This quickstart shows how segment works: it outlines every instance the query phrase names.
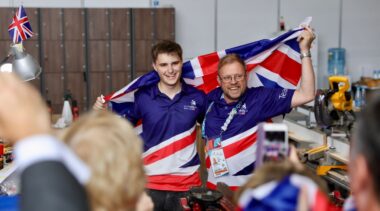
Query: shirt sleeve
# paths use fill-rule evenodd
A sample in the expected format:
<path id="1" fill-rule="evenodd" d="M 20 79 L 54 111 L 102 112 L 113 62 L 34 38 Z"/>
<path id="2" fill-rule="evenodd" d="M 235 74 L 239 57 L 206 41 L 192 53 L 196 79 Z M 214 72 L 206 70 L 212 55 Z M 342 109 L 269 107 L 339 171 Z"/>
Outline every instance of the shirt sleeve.
<path id="1" fill-rule="evenodd" d="M 261 121 L 264 121 L 268 119 L 278 115 L 287 113 L 291 111 L 291 102 L 294 92 L 294 90 L 278 88 L 266 88 L 262 87 L 257 93 L 257 98 L 260 99 L 259 106 L 260 104 L 260 113 Z"/>
<path id="2" fill-rule="evenodd" d="M 139 98 L 136 91 L 136 93 L 134 95 L 134 99 L 135 99 L 133 103 L 132 102 L 131 107 L 126 113 L 126 118 L 135 126 L 136 126 L 138 122 L 141 118 L 139 102 Z"/>
<path id="3" fill-rule="evenodd" d="M 50 135 L 36 135 L 28 137 L 17 142 L 15 146 L 15 161 L 19 171 L 22 171 L 28 167 L 34 164 L 45 161 L 55 161 L 62 162 L 77 179 L 81 184 L 85 184 L 89 180 L 90 176 L 90 171 L 86 164 L 81 160 L 62 142 L 58 140 L 54 137 Z"/>

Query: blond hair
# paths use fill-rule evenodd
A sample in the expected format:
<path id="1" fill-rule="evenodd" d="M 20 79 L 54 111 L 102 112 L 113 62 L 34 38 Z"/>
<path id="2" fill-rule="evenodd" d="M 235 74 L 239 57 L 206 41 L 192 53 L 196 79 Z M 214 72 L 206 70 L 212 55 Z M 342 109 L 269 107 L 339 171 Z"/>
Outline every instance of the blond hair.
<path id="1" fill-rule="evenodd" d="M 136 134 L 131 125 L 125 120 L 116 115 L 106 111 L 93 111 L 78 119 L 68 130 L 63 133 L 61 139 L 67 143 L 70 148 L 89 166 L 92 174 L 90 180 L 86 185 L 86 189 L 92 209 L 97 211 L 106 210 L 134 210 L 139 196 L 143 193 L 145 182 L 145 176 L 143 168 L 142 155 L 142 141 Z"/>

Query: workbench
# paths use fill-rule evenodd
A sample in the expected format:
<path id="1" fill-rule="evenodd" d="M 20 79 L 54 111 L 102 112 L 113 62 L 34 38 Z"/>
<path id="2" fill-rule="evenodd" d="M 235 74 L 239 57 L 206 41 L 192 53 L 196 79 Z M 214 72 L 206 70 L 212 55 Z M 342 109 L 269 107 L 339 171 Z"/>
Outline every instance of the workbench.
<path id="1" fill-rule="evenodd" d="M 284 122 L 288 127 L 288 132 L 289 140 L 295 144 L 298 149 L 309 149 L 321 146 L 326 142 L 326 135 L 315 127 L 313 128 L 307 128 L 306 126 L 299 123 L 288 118 L 284 118 Z M 325 155 L 329 159 L 331 159 L 338 164 L 343 164 L 347 165 L 349 158 L 349 140 L 344 137 L 327 137 L 327 144 L 329 148 Z M 340 187 L 349 192 L 350 191 L 349 184 L 348 172 L 340 169 L 333 169 L 328 171 L 326 175 L 322 176 L 326 180 Z M 318 164 L 309 162 L 306 162 L 305 165 L 309 167 L 315 172 Z"/>

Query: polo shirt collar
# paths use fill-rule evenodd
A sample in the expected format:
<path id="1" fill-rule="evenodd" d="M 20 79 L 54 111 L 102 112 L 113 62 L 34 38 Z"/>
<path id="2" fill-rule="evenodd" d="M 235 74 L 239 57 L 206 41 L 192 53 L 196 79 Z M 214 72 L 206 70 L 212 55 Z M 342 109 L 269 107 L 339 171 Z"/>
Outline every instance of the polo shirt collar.
<path id="1" fill-rule="evenodd" d="M 168 96 L 160 91 L 158 87 L 158 83 L 156 83 L 153 87 L 151 94 L 153 94 L 150 96 L 154 99 L 158 96 L 167 97 L 168 99 Z M 174 98 L 176 98 L 177 95 L 185 95 L 189 93 L 189 84 L 188 86 L 182 78 L 181 81 L 181 89 L 179 93 L 178 92 Z"/>
<path id="2" fill-rule="evenodd" d="M 219 86 L 216 91 L 215 89 L 215 93 L 211 98 L 215 103 L 220 104 L 224 106 L 234 106 L 239 102 L 237 101 L 229 104 L 225 101 L 224 97 L 224 94 L 221 88 Z M 245 101 L 245 100 L 247 96 L 248 87 L 247 89 L 240 98 L 240 100 Z"/>

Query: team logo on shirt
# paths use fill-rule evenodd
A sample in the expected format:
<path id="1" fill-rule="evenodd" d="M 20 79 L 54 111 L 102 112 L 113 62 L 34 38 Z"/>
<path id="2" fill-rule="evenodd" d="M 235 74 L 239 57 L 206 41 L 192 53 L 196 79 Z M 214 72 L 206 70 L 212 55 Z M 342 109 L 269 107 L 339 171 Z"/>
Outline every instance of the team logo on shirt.
<path id="1" fill-rule="evenodd" d="M 238 114 L 240 115 L 244 115 L 248 112 L 245 102 L 239 110 L 238 109 Z"/>
<path id="2" fill-rule="evenodd" d="M 289 89 L 283 89 L 280 95 L 279 94 L 279 99 L 282 98 L 286 98 L 288 90 Z"/>
<path id="3" fill-rule="evenodd" d="M 196 110 L 197 106 L 195 105 L 197 105 L 195 100 L 191 100 L 190 105 L 184 105 L 184 109 L 187 110 L 192 110 L 192 111 Z"/>

